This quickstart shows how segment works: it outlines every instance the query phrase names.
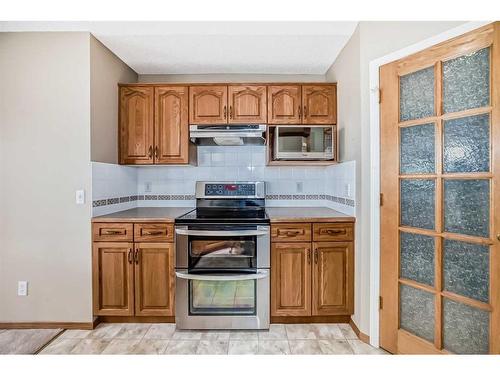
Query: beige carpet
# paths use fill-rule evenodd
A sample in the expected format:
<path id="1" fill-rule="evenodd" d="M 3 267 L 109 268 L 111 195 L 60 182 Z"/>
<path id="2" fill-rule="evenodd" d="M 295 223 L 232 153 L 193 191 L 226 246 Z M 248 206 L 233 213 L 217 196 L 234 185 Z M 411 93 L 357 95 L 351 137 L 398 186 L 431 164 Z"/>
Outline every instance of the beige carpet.
<path id="1" fill-rule="evenodd" d="M 5 330 L 0 330 L 0 354 L 35 354 L 63 331 L 62 329 L 9 329 Z"/>

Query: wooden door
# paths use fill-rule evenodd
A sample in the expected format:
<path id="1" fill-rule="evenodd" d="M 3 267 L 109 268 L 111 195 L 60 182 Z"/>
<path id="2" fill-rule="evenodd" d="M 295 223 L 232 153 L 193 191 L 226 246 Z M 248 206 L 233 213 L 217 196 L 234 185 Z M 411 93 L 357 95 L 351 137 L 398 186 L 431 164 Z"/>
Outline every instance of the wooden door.
<path id="1" fill-rule="evenodd" d="M 354 313 L 353 292 L 354 275 L 353 242 L 313 242 L 314 258 L 312 277 L 312 314 L 320 316 L 331 315 L 350 315 Z"/>
<path id="2" fill-rule="evenodd" d="M 384 66 L 380 68 L 381 102 L 381 192 L 384 196 L 381 211 L 381 278 L 380 345 L 393 353 L 455 353 L 466 354 L 500 353 L 500 214 L 500 94 L 500 69 L 500 25 L 495 23 Z"/>
<path id="3" fill-rule="evenodd" d="M 179 86 L 179 87 L 170 86 L 166 87 L 155 87 L 154 95 L 155 99 L 155 137 L 154 156 L 155 164 L 188 164 L 188 158 L 189 135 L 188 122 L 188 87 Z"/>
<path id="4" fill-rule="evenodd" d="M 267 91 L 268 93 L 268 124 L 300 124 L 302 120 L 301 86 L 297 85 L 288 85 L 284 86 L 269 86 Z"/>
<path id="5" fill-rule="evenodd" d="M 229 124 L 267 124 L 267 86 L 243 85 L 231 85 L 228 87 L 229 107 Z"/>
<path id="6" fill-rule="evenodd" d="M 336 124 L 336 85 L 304 85 L 302 88 L 302 98 L 303 120 L 303 124 Z"/>
<path id="7" fill-rule="evenodd" d="M 272 248 L 271 271 L 271 316 L 311 316 L 311 243 L 273 243 Z"/>
<path id="8" fill-rule="evenodd" d="M 130 316 L 134 314 L 134 296 L 133 265 L 132 261 L 133 249 L 133 243 L 129 242 L 94 242 L 93 247 L 93 295 L 94 315 Z"/>
<path id="9" fill-rule="evenodd" d="M 173 243 L 135 243 L 135 250 L 134 258 L 135 268 L 135 314 L 138 316 L 174 316 L 174 295 L 175 291 L 174 262 L 174 247 Z"/>
<path id="10" fill-rule="evenodd" d="M 190 124 L 199 124 L 203 125 L 210 124 L 223 124 L 227 123 L 228 119 L 227 94 L 227 86 L 191 86 L 189 90 L 190 94 L 190 100 L 189 104 L 190 110 Z"/>
<path id="11" fill-rule="evenodd" d="M 153 130 L 153 87 L 122 86 L 120 89 L 120 128 L 119 132 L 120 144 L 120 164 L 153 164 Z"/>

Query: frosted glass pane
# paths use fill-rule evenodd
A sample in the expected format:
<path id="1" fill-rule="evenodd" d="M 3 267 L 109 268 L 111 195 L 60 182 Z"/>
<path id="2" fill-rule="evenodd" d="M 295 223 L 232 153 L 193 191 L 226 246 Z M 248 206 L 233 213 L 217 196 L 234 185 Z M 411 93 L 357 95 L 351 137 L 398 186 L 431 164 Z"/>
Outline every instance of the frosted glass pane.
<path id="1" fill-rule="evenodd" d="M 489 122 L 489 113 L 484 115 L 472 116 L 450 120 L 444 122 L 444 171 L 449 173 L 456 172 L 485 172 L 489 171 L 489 143 L 490 139 Z"/>
<path id="2" fill-rule="evenodd" d="M 489 180 L 444 180 L 444 223 L 445 231 L 454 233 L 484 237 L 489 237 Z"/>
<path id="3" fill-rule="evenodd" d="M 428 180 L 406 179 L 401 181 L 401 225 L 429 229 L 434 229 L 435 225 L 435 180 Z"/>
<path id="4" fill-rule="evenodd" d="M 474 244 L 451 240 L 444 240 L 444 290 L 485 302 L 489 302 L 489 248 L 485 245 Z"/>
<path id="5" fill-rule="evenodd" d="M 444 113 L 455 112 L 473 108 L 477 108 L 489 105 L 490 87 L 490 70 L 489 47 L 476 52 L 447 61 L 443 63 L 443 109 Z"/>
<path id="6" fill-rule="evenodd" d="M 435 129 L 434 124 L 427 124 L 400 128 L 400 169 L 402 174 L 423 173 L 431 173 L 435 172 Z"/>
<path id="7" fill-rule="evenodd" d="M 434 115 L 434 67 L 430 67 L 425 69 L 408 74 L 400 77 L 400 121 L 404 121 L 428 117 Z"/>
<path id="8" fill-rule="evenodd" d="M 405 285 L 401 284 L 400 287 L 400 328 L 405 330 L 431 342 L 434 342 L 434 313 L 435 309 L 434 302 L 434 295 L 428 292 Z"/>
<path id="9" fill-rule="evenodd" d="M 460 303 L 444 298 L 443 309 L 443 345 L 445 349 L 458 354 L 485 354 L 489 353 L 489 313 L 485 311 Z"/>
<path id="10" fill-rule="evenodd" d="M 417 234 L 402 232 L 400 234 L 400 273 L 402 278 L 410 279 L 422 283 L 432 286 L 434 285 L 434 258 L 435 242 L 433 237 Z"/>

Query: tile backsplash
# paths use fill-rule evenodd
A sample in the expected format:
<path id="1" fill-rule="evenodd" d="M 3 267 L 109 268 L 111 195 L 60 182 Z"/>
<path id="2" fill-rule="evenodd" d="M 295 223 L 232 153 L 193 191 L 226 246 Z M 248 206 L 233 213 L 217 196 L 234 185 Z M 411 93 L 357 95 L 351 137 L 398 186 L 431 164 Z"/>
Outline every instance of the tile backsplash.
<path id="1" fill-rule="evenodd" d="M 154 166 L 128 167 L 93 162 L 93 188 L 94 216 L 123 209 L 125 203 L 132 207 L 141 206 L 194 206 L 195 181 L 200 180 L 217 180 L 228 181 L 263 180 L 267 182 L 267 205 L 272 206 L 328 206 L 354 216 L 355 196 L 355 162 L 348 162 L 326 167 L 320 166 L 267 167 L 266 163 L 265 146 L 232 147 L 228 146 L 198 146 L 198 166 Z M 105 199 L 126 200 L 128 196 L 133 201 L 103 205 Z"/>

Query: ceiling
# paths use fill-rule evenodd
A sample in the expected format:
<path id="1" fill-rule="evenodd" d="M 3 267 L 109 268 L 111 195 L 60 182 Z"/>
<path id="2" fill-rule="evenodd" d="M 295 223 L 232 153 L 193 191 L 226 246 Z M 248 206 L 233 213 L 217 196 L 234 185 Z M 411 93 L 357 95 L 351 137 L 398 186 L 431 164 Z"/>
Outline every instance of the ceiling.
<path id="1" fill-rule="evenodd" d="M 332 64 L 356 28 L 358 22 L 338 21 L 326 22 L 1 22 L 0 31 L 89 31 L 120 58 L 139 74 L 324 74 Z"/>

